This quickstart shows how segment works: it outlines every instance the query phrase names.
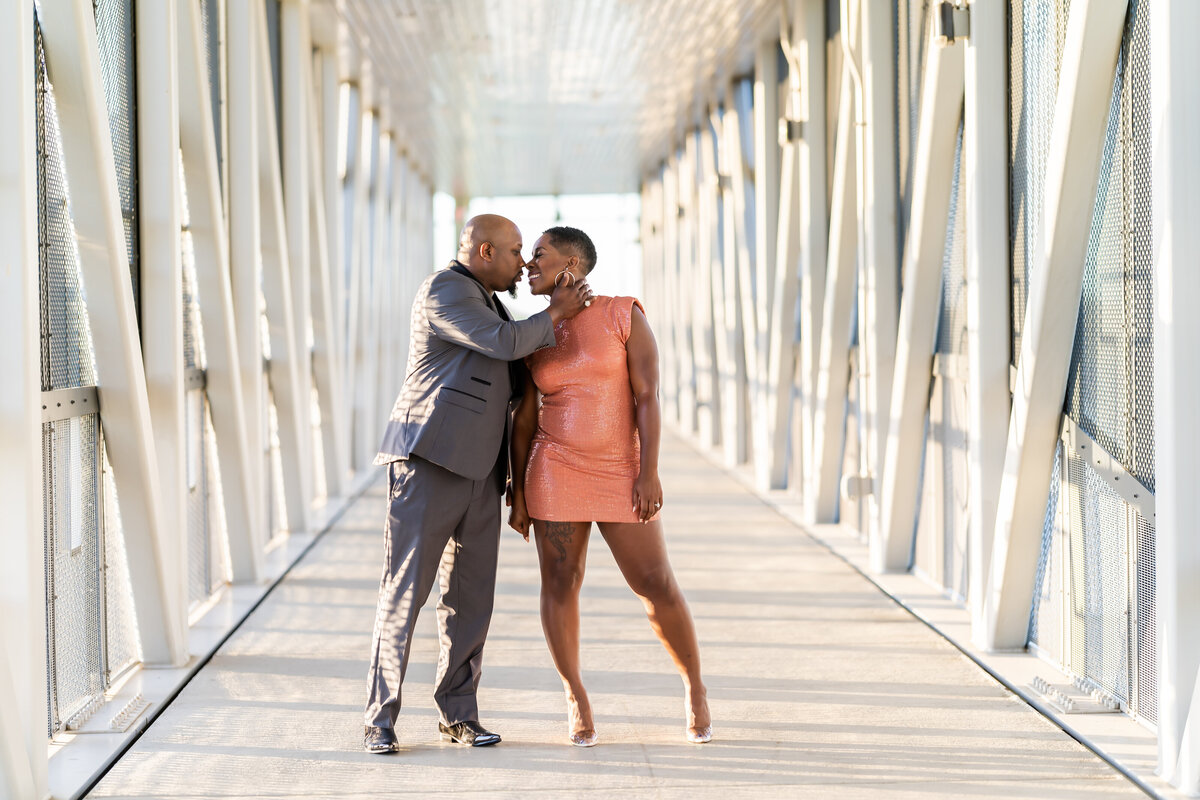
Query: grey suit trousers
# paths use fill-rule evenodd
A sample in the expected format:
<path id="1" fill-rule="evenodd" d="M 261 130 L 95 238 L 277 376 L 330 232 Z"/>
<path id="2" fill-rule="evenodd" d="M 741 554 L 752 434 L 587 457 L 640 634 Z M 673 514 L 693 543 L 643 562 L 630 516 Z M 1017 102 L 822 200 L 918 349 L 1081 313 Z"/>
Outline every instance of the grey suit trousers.
<path id="1" fill-rule="evenodd" d="M 481 673 L 482 652 L 493 609 L 500 527 L 500 479 L 495 473 L 481 480 L 470 480 L 414 455 L 407 460 L 389 463 L 390 501 L 385 531 L 385 564 L 380 586 L 368 680 L 368 699 L 364 715 L 365 725 L 393 728 L 401 705 L 401 685 L 406 671 L 416 619 L 437 577 L 441 591 L 437 609 L 440 648 L 434 698 L 444 724 L 479 719 L 476 695 Z"/>

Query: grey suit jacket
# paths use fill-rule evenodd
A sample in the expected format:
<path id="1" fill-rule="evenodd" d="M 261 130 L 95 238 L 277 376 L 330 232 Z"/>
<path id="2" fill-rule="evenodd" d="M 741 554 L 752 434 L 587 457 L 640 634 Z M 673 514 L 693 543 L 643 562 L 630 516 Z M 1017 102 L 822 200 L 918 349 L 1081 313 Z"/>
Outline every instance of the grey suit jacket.
<path id="1" fill-rule="evenodd" d="M 525 357 L 539 348 L 555 344 L 552 320 L 546 311 L 525 320 L 511 321 L 498 309 L 499 301 L 471 276 L 455 271 L 453 261 L 449 268 L 439 270 L 425 280 L 419 288 L 412 308 L 410 345 L 405 382 L 391 412 L 375 464 L 382 465 L 416 455 L 469 479 L 481 480 L 491 473 L 505 440 L 512 387 L 508 362 Z"/>

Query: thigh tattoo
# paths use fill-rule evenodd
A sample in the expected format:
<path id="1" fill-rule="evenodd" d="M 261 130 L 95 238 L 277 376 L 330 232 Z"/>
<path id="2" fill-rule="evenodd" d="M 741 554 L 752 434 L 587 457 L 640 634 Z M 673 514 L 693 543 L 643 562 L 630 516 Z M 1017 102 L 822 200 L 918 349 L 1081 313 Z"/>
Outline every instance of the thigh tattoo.
<path id="1" fill-rule="evenodd" d="M 570 522 L 563 522 L 547 521 L 546 526 L 546 538 L 558 551 L 557 563 L 562 564 L 566 559 L 566 545 L 571 541 L 574 530 L 574 524 Z"/>

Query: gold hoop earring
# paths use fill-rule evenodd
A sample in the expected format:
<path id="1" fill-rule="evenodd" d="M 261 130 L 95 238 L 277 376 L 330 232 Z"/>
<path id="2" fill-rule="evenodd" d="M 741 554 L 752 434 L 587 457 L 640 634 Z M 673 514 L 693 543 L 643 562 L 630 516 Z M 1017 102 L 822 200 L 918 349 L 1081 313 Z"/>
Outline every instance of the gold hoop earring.
<path id="1" fill-rule="evenodd" d="M 560 280 L 565 274 L 569 279 L 565 285 L 569 286 L 573 286 L 576 281 L 575 275 L 568 270 L 570 269 L 564 269 L 556 275 L 554 282 L 555 287 L 560 287 Z"/>

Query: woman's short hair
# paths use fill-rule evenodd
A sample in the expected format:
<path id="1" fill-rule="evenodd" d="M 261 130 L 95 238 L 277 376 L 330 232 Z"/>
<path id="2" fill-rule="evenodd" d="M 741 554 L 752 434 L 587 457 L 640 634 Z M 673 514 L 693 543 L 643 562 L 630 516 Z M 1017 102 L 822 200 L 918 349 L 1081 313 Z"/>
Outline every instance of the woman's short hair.
<path id="1" fill-rule="evenodd" d="M 590 273 L 596 264 L 597 256 L 595 247 L 589 236 L 581 230 L 573 227 L 565 226 L 555 226 L 544 231 L 543 235 L 548 236 L 554 248 L 560 250 L 570 250 L 579 257 L 585 274 Z"/>

